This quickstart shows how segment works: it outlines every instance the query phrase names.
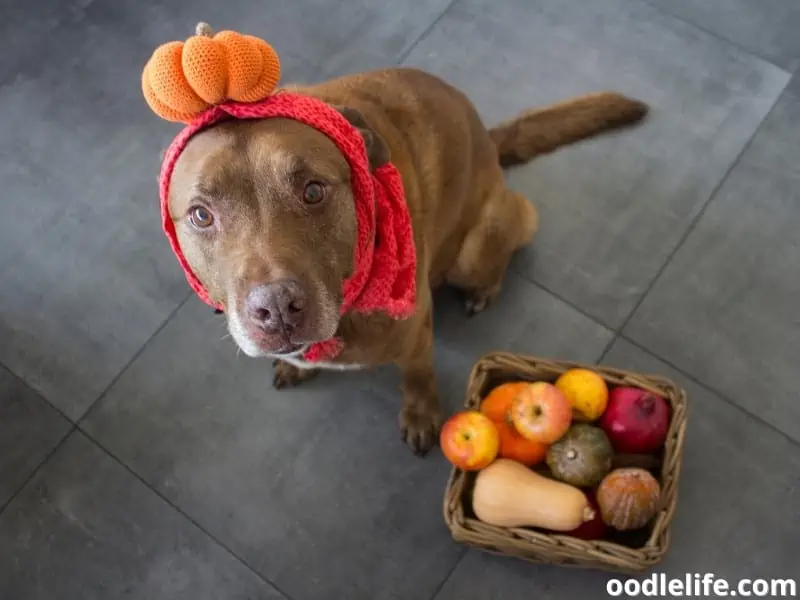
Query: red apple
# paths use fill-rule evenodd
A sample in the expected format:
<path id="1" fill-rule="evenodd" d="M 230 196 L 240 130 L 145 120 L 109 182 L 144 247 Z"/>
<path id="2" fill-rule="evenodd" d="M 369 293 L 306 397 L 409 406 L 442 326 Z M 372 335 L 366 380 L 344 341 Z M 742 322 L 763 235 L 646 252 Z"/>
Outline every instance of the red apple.
<path id="1" fill-rule="evenodd" d="M 446 458 L 456 467 L 466 471 L 473 471 L 482 469 L 492 463 L 497 456 L 500 442 L 498 430 L 494 423 L 487 417 L 478 411 L 466 411 L 452 415 L 443 426 L 440 433 L 440 446 Z"/>
<path id="2" fill-rule="evenodd" d="M 567 534 L 580 539 L 587 540 L 598 540 L 605 537 L 609 529 L 602 519 L 600 512 L 599 506 L 597 502 L 593 491 L 586 491 L 585 494 L 594 513 L 594 518 L 589 521 L 583 523 L 575 529 L 567 533 Z"/>
<path id="3" fill-rule="evenodd" d="M 529 440 L 543 444 L 552 444 L 562 437 L 570 427 L 572 416 L 572 408 L 570 402 L 562 392 L 552 384 L 547 382 L 536 382 L 528 385 L 517 394 L 512 403 L 511 410 L 511 419 L 514 426 L 521 436 Z"/>
<path id="4" fill-rule="evenodd" d="M 622 453 L 646 453 L 655 451 L 664 446 L 670 423 L 670 409 L 665 399 L 642 389 L 631 387 L 617 387 L 611 391 L 607 407 L 599 422 L 600 427 L 604 430 L 616 451 Z"/>

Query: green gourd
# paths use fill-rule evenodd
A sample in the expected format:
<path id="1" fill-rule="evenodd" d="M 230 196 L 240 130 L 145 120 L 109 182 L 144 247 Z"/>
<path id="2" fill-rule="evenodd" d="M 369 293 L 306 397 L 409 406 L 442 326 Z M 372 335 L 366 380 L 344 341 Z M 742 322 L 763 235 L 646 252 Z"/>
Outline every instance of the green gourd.
<path id="1" fill-rule="evenodd" d="M 566 483 L 579 487 L 591 487 L 597 485 L 611 470 L 614 450 L 605 432 L 596 426 L 579 423 L 571 426 L 567 433 L 552 445 L 547 453 L 546 462 L 554 477 Z"/>

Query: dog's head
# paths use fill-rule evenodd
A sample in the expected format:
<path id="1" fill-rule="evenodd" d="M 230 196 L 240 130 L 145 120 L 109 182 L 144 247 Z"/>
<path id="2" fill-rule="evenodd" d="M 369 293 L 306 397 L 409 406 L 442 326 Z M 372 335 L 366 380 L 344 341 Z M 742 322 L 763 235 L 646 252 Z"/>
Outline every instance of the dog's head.
<path id="1" fill-rule="evenodd" d="M 352 273 L 358 228 L 349 163 L 334 142 L 318 130 L 290 118 L 224 121 L 194 135 L 176 161 L 170 182 L 168 208 L 183 255 L 213 302 L 223 307 L 233 339 L 245 353 L 252 357 L 300 354 L 311 344 L 334 337 L 339 324 L 343 281 Z M 371 169 L 389 161 L 389 150 L 384 140 L 371 129 L 360 112 L 348 108 L 336 107 L 364 138 Z"/>

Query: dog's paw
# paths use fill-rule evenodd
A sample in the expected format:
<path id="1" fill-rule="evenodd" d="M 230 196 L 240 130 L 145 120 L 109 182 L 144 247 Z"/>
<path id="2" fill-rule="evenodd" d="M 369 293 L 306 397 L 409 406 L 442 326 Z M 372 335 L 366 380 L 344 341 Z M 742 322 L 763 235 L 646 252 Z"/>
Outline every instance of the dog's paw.
<path id="1" fill-rule="evenodd" d="M 493 286 L 495 287 L 479 290 L 475 290 L 468 293 L 465 299 L 465 310 L 468 317 L 473 316 L 487 309 L 498 295 L 500 290 L 500 286 Z"/>
<path id="2" fill-rule="evenodd" d="M 281 389 L 295 386 L 306 380 L 311 378 L 319 372 L 315 369 L 301 369 L 289 363 L 279 360 L 275 360 L 273 364 L 274 368 L 273 386 L 277 389 Z"/>
<path id="3" fill-rule="evenodd" d="M 421 410 L 413 406 L 406 405 L 399 414 L 399 423 L 403 439 L 413 452 L 419 456 L 424 456 L 432 449 L 437 442 L 442 422 L 442 416 L 439 411 Z"/>

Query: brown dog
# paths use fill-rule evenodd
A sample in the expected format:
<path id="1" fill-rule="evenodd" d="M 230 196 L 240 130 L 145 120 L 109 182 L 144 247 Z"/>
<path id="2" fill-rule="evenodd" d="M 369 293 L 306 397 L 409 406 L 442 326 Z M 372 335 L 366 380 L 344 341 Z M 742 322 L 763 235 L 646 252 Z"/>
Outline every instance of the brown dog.
<path id="1" fill-rule="evenodd" d="M 348 163 L 335 144 L 320 131 L 290 119 L 223 122 L 194 136 L 176 163 L 169 196 L 169 210 L 184 254 L 213 301 L 224 307 L 233 339 L 248 356 L 276 358 L 275 387 L 298 384 L 322 368 L 341 369 L 367 367 L 392 362 L 401 368 L 405 395 L 399 419 L 405 440 L 416 453 L 424 453 L 435 443 L 442 418 L 434 379 L 431 289 L 444 282 L 464 291 L 469 314 L 484 310 L 499 292 L 512 253 L 530 242 L 538 227 L 537 211 L 527 199 L 506 187 L 501 167 L 524 162 L 561 145 L 640 120 L 648 111 L 644 104 L 613 93 L 595 94 L 523 114 L 488 131 L 465 95 L 434 76 L 412 69 L 392 69 L 351 76 L 291 91 L 316 97 L 336 107 L 363 134 L 371 169 L 391 160 L 401 175 L 412 222 L 417 258 L 417 306 L 411 318 L 397 320 L 383 314 L 340 314 L 343 282 L 352 271 L 357 226 Z M 344 343 L 343 351 L 330 363 L 308 365 L 300 356 L 305 346 L 337 335 Z M 266 327 L 266 321 L 283 318 L 280 327 Z"/>

